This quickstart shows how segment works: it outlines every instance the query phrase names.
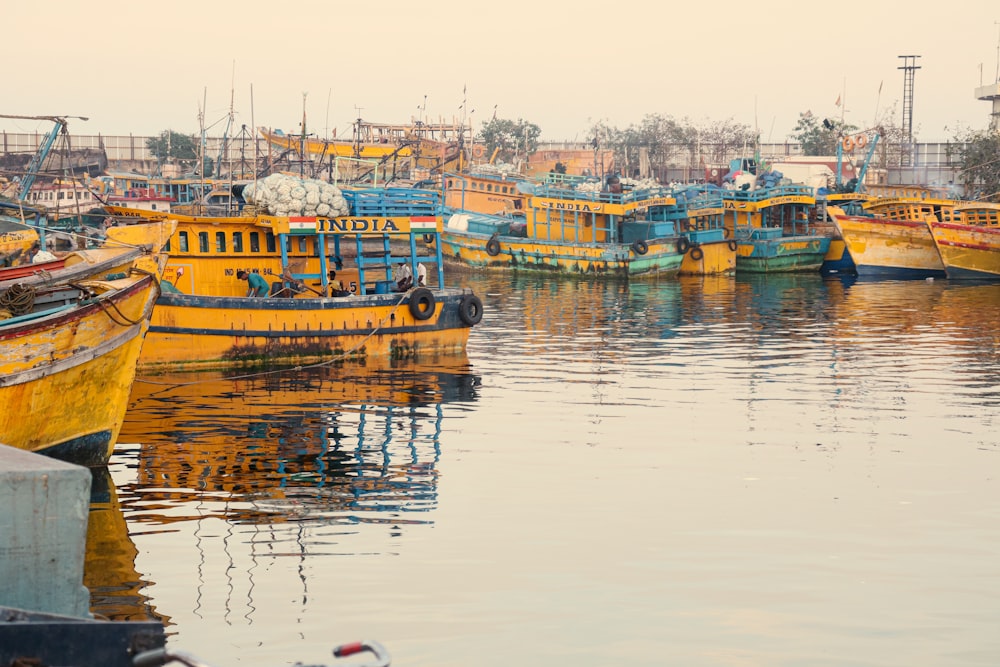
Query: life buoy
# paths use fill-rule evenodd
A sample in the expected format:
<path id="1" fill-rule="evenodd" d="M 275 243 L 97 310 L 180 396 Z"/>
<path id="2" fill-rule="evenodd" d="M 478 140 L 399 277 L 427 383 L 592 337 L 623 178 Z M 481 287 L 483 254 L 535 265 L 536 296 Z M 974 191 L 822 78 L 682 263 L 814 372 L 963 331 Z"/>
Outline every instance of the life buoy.
<path id="1" fill-rule="evenodd" d="M 690 250 L 690 258 L 697 261 L 700 260 L 704 257 L 704 253 L 700 246 L 693 246 Z"/>
<path id="2" fill-rule="evenodd" d="M 712 169 L 711 172 L 711 176 L 713 177 L 717 177 L 718 175 L 718 169 Z"/>
<path id="3" fill-rule="evenodd" d="M 632 250 L 638 255 L 645 255 L 648 251 L 648 247 L 647 243 L 643 240 L 637 238 L 631 245 Z"/>
<path id="4" fill-rule="evenodd" d="M 472 152 L 474 157 L 480 158 L 484 156 L 485 152 L 484 146 L 480 145 L 475 145 Z"/>
<path id="5" fill-rule="evenodd" d="M 501 247 L 499 241 L 495 238 L 491 238 L 487 241 L 486 248 L 486 252 L 491 256 L 496 256 L 501 252 Z"/>
<path id="6" fill-rule="evenodd" d="M 431 244 L 433 243 L 435 239 L 435 235 L 433 234 L 428 233 L 423 235 L 423 239 L 426 244 Z"/>
<path id="7" fill-rule="evenodd" d="M 481 299 L 473 294 L 468 294 L 462 297 L 459 307 L 459 316 L 462 321 L 469 326 L 473 326 L 477 324 L 481 321 L 483 314 L 483 305 Z"/>
<path id="8" fill-rule="evenodd" d="M 855 146 L 855 142 L 853 137 L 849 136 L 845 136 L 842 141 L 842 145 L 844 150 L 849 151 L 853 150 Z"/>
<path id="9" fill-rule="evenodd" d="M 408 306 L 413 317 L 417 320 L 428 320 L 435 312 L 436 301 L 432 292 L 427 288 L 420 287 L 413 290 L 410 296 Z"/>
<path id="10" fill-rule="evenodd" d="M 735 252 L 737 248 L 737 243 L 735 239 L 730 239 L 728 242 L 728 246 L 730 250 Z"/>
<path id="11" fill-rule="evenodd" d="M 862 134 L 858 134 L 855 140 L 856 145 L 859 149 L 863 148 L 867 145 L 868 141 L 867 135 Z"/>
<path id="12" fill-rule="evenodd" d="M 676 246 L 678 254 L 685 254 L 690 246 L 689 240 L 685 237 L 680 237 L 677 242 L 677 246 Z"/>

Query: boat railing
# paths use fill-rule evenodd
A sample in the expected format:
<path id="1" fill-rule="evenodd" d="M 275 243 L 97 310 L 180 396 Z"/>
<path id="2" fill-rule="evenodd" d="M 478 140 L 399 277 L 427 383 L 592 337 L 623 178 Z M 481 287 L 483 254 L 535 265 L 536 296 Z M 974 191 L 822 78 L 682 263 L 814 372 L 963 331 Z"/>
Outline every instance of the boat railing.
<path id="1" fill-rule="evenodd" d="M 772 187 L 743 190 L 735 189 L 722 191 L 722 196 L 725 200 L 748 202 L 762 202 L 773 198 L 794 196 L 815 198 L 814 190 L 810 186 L 797 184 L 783 184 Z"/>
<path id="2" fill-rule="evenodd" d="M 352 215 L 372 217 L 430 216 L 439 214 L 442 196 L 436 191 L 411 188 L 376 188 L 374 189 L 344 189 L 342 194 L 349 205 Z"/>
<path id="3" fill-rule="evenodd" d="M 627 204 L 655 198 L 672 196 L 671 189 L 664 187 L 658 187 L 626 190 L 622 192 L 612 192 L 582 189 L 571 189 L 559 184 L 552 184 L 544 182 L 535 186 L 533 194 L 537 197 L 547 198 L 597 202 L 611 204 Z"/>

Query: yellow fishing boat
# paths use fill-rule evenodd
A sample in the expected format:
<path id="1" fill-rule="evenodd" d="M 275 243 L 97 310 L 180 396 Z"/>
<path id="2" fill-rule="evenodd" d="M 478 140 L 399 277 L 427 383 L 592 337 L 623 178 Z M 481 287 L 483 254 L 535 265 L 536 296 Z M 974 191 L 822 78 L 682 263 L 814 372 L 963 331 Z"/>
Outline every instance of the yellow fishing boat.
<path id="1" fill-rule="evenodd" d="M 106 465 L 121 426 L 139 355 L 159 286 L 155 273 L 133 269 L 124 277 L 80 280 L 47 286 L 19 288 L 17 282 L 0 291 L 0 301 L 9 317 L 0 321 L 0 438 L 7 445 L 89 466 Z"/>
<path id="2" fill-rule="evenodd" d="M 953 200 L 902 197 L 904 198 L 879 198 L 865 202 L 861 213 L 851 214 L 836 206 L 828 206 L 828 213 L 836 225 L 854 262 L 858 277 L 874 277 L 899 279 L 945 277 L 945 268 L 927 223 L 938 218 L 940 211 L 953 209 L 957 202 Z"/>
<path id="3" fill-rule="evenodd" d="M 442 229 L 437 193 L 394 188 L 345 192 L 351 215 L 340 217 L 266 215 L 248 204 L 239 217 L 209 217 L 166 214 L 177 226 L 166 250 L 169 256 L 164 277 L 169 286 L 157 301 L 140 365 L 144 369 L 318 362 L 326 359 L 384 357 L 401 358 L 464 350 L 471 328 L 483 318 L 482 301 L 469 289 L 445 286 L 441 253 L 418 255 L 417 238 L 438 238 Z M 110 215 L 131 217 L 156 215 L 147 211 L 108 207 Z M 264 284 L 262 298 L 250 295 L 246 280 Z M 400 273 L 425 279 L 399 289 Z M 111 239 L 128 226 L 109 229 Z"/>
<path id="4" fill-rule="evenodd" d="M 542 181 L 509 180 L 502 173 L 450 174 L 443 176 L 447 219 L 441 238 L 447 261 L 472 268 L 554 273 L 565 275 L 629 278 L 677 275 L 690 242 L 679 232 L 678 223 L 669 212 L 677 209 L 677 201 L 667 188 L 655 187 L 624 191 L 617 182 L 603 189 L 598 181 L 552 173 Z"/>
<path id="5" fill-rule="evenodd" d="M 24 255 L 33 244 L 39 241 L 39 236 L 30 223 L 22 222 L 20 215 L 23 211 L 19 206 L 6 202 L 0 202 L 0 268 L 13 266 L 19 263 Z"/>
<path id="6" fill-rule="evenodd" d="M 347 169 L 357 171 L 358 164 L 350 165 L 350 161 L 368 162 L 372 167 L 379 164 L 379 169 L 396 175 L 407 171 L 411 176 L 420 169 L 426 172 L 439 172 L 445 169 L 461 169 L 468 165 L 472 143 L 467 138 L 469 127 L 455 124 L 415 122 L 410 124 L 392 124 L 368 122 L 359 119 L 353 124 L 352 137 L 324 139 L 296 134 L 286 134 L 279 129 L 257 128 L 278 156 L 293 153 L 304 157 L 315 164 L 345 160 L 338 170 Z M 271 156 L 271 163 L 279 162 L 276 156 Z M 356 172 L 353 177 L 360 178 Z"/>
<path id="7" fill-rule="evenodd" d="M 1000 203 L 967 202 L 951 208 L 942 209 L 938 214 L 938 219 L 930 219 L 928 223 L 932 237 L 949 279 L 995 280 L 1000 278 Z"/>
<path id="8" fill-rule="evenodd" d="M 819 271 L 830 246 L 831 238 L 820 233 L 812 227 L 809 216 L 816 203 L 814 190 L 808 186 L 779 183 L 770 179 L 770 172 L 760 175 L 748 175 L 750 187 L 722 190 L 726 233 L 737 242 L 736 273 L 765 273 Z"/>

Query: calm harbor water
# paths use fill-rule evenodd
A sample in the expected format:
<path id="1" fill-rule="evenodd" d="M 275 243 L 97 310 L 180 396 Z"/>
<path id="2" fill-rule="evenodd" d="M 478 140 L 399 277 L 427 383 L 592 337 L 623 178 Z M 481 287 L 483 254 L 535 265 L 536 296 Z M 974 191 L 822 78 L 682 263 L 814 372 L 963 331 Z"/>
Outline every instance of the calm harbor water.
<path id="1" fill-rule="evenodd" d="M 995 665 L 1000 663 L 1000 435 L 1000 286 L 951 284 L 946 281 L 845 283 L 813 276 L 679 279 L 629 285 L 503 276 L 452 275 L 482 296 L 487 311 L 464 355 L 399 364 L 354 364 L 228 379 L 217 373 L 140 378 L 105 486 L 96 485 L 85 581 L 92 592 L 94 613 L 117 619 L 157 617 L 167 624 L 170 646 L 220 667 L 352 663 L 331 657 L 334 645 L 367 638 L 385 643 L 397 666 L 620 665 Z"/>

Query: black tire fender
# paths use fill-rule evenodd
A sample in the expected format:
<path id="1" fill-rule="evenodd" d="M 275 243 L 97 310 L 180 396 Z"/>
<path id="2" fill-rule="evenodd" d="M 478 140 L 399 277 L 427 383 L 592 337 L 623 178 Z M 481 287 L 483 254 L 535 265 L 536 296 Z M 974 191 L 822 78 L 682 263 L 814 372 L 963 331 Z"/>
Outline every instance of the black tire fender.
<path id="1" fill-rule="evenodd" d="M 700 246 L 696 245 L 690 248 L 690 255 L 691 259 L 698 261 L 704 257 L 704 252 Z"/>
<path id="2" fill-rule="evenodd" d="M 680 254 L 685 254 L 689 248 L 690 244 L 689 240 L 685 237 L 680 237 L 677 242 L 677 252 Z"/>
<path id="3" fill-rule="evenodd" d="M 735 239 L 729 239 L 728 244 L 728 246 L 730 250 L 735 252 L 737 248 L 737 243 Z"/>
<path id="4" fill-rule="evenodd" d="M 469 326 L 473 326 L 479 323 L 483 316 L 483 305 L 481 299 L 477 296 L 473 294 L 464 295 L 459 305 L 459 316 L 462 321 Z"/>
<path id="5" fill-rule="evenodd" d="M 434 315 L 436 303 L 436 299 L 430 289 L 422 287 L 418 287 L 411 292 L 408 303 L 409 309 L 413 317 L 417 320 L 426 320 Z"/>
<path id="6" fill-rule="evenodd" d="M 643 240 L 637 238 L 631 245 L 632 250 L 638 255 L 645 255 L 648 251 L 648 247 L 647 243 Z"/>
<path id="7" fill-rule="evenodd" d="M 495 238 L 490 238 L 486 244 L 486 252 L 491 256 L 496 256 L 501 252 L 501 247 L 499 241 Z"/>
<path id="8" fill-rule="evenodd" d="M 426 244 L 430 244 L 434 243 L 435 239 L 435 234 L 425 233 L 423 236 L 423 240 Z"/>

